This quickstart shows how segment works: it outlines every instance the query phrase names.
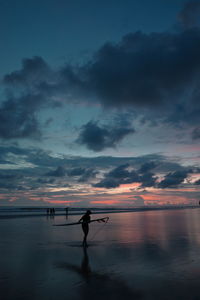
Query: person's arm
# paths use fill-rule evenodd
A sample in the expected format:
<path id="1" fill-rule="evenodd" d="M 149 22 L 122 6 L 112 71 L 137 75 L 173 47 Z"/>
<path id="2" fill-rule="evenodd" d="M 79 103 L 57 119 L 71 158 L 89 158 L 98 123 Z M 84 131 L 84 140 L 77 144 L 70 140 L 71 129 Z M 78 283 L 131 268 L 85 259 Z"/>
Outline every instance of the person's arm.
<path id="1" fill-rule="evenodd" d="M 83 215 L 78 222 L 80 223 L 83 219 Z"/>

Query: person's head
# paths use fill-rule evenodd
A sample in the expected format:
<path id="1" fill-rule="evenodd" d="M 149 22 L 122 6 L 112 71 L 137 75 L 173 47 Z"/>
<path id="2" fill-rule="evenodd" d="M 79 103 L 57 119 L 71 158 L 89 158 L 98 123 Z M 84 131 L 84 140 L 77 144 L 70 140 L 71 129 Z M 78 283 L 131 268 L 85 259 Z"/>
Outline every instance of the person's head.
<path id="1" fill-rule="evenodd" d="M 87 209 L 86 214 L 90 215 L 92 213 L 89 209 L 88 211 Z"/>

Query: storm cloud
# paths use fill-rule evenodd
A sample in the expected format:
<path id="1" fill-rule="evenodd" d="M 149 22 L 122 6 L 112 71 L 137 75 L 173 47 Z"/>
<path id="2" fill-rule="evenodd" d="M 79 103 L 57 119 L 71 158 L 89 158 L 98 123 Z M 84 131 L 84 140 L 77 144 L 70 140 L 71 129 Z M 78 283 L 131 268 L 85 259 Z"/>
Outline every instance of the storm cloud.
<path id="1" fill-rule="evenodd" d="M 89 149 L 97 152 L 103 150 L 107 148 L 113 148 L 125 137 L 130 134 L 134 133 L 135 131 L 133 128 L 129 127 L 118 127 L 106 126 L 104 125 L 100 126 L 97 122 L 91 121 L 88 122 L 88 123 L 82 126 L 79 136 L 77 140 L 77 143 L 84 145 Z"/>
<path id="2" fill-rule="evenodd" d="M 173 172 L 168 173 L 165 177 L 158 185 L 159 189 L 160 188 L 177 187 L 180 184 L 186 179 L 189 172 L 190 171 L 184 170 L 183 171 L 179 171 Z"/>
<path id="3" fill-rule="evenodd" d="M 134 157 L 119 157 L 105 156 L 93 157 L 59 156 L 52 156 L 51 152 L 42 150 L 35 148 L 24 149 L 14 146 L 10 147 L 0 146 L 0 158 L 2 162 L 0 167 L 5 168 L 5 162 L 7 168 L 1 171 L 0 178 L 1 195 L 7 194 L 7 199 L 20 199 L 24 197 L 31 200 L 35 199 L 54 200 L 54 194 L 53 190 L 57 189 L 57 199 L 64 200 L 65 197 L 72 200 L 76 199 L 78 200 L 82 199 L 83 203 L 87 203 L 89 195 L 93 191 L 92 187 L 103 189 L 114 189 L 123 184 L 137 183 L 136 187 L 129 187 L 131 196 L 138 192 L 144 194 L 144 189 L 148 192 L 148 188 L 158 188 L 162 190 L 169 188 L 175 188 L 180 185 L 180 189 L 184 186 L 194 187 L 198 188 L 199 184 L 198 175 L 196 181 L 192 183 L 190 180 L 186 183 L 184 181 L 190 173 L 195 174 L 199 174 L 199 168 L 189 167 L 186 168 L 166 157 L 156 154 Z M 98 197 L 98 192 L 102 197 L 102 191 L 95 190 L 92 197 Z M 164 175 L 160 183 L 160 173 Z M 78 192 L 79 196 L 75 196 Z M 173 192 L 176 193 L 176 188 Z"/>
<path id="4" fill-rule="evenodd" d="M 26 137 L 35 138 L 40 138 L 41 134 L 39 123 L 37 119 L 35 114 L 42 100 L 39 95 L 28 95 L 18 98 L 12 97 L 5 101 L 2 105 L 0 109 L 0 137 L 5 139 L 18 138 L 28 138 Z"/>
<path id="5" fill-rule="evenodd" d="M 67 171 L 68 176 L 75 177 L 79 177 L 78 181 L 81 182 L 86 182 L 90 179 L 95 177 L 98 172 L 94 169 L 93 168 L 89 168 L 75 167 L 77 168 L 72 168 L 72 169 Z"/>
<path id="6" fill-rule="evenodd" d="M 42 82 L 50 80 L 51 76 L 50 77 L 51 73 L 53 76 L 53 73 L 48 65 L 44 60 L 44 59 L 38 56 L 36 56 L 32 58 L 26 58 L 22 60 L 22 66 L 20 70 L 14 71 L 9 74 L 5 75 L 3 81 L 7 86 L 22 88 L 24 91 L 26 88 L 30 90 L 31 87 L 35 89 L 38 85 L 39 88 L 39 86 Z"/>
<path id="7" fill-rule="evenodd" d="M 28 58 L 23 60 L 21 69 L 5 75 L 3 82 L 11 95 L 3 102 L 0 109 L 1 129 L 0 134 L 1 138 L 32 137 L 39 136 L 40 130 L 37 119 L 37 112 L 46 106 L 63 105 L 73 102 L 85 102 L 93 104 L 99 102 L 103 107 L 127 110 L 131 108 L 147 119 L 158 119 L 172 124 L 185 123 L 195 125 L 199 124 L 200 106 L 199 99 L 200 93 L 199 84 L 200 62 L 200 27 L 192 27 L 175 31 L 145 33 L 138 31 L 126 35 L 117 43 L 107 42 L 87 61 L 78 66 L 68 64 L 56 69 L 51 68 L 43 58 L 39 57 Z M 94 121 L 90 121 L 83 126 L 79 141 L 95 152 L 110 147 L 114 147 L 125 136 L 131 132 L 130 128 L 106 128 Z M 197 12 L 199 11 L 199 5 L 194 1 L 182 11 L 182 22 L 189 22 L 189 17 L 194 11 L 191 7 L 198 7 Z M 94 137 L 94 142 L 90 141 Z"/>
<path id="8" fill-rule="evenodd" d="M 198 1 L 188 1 L 190 2 L 186 2 L 183 8 L 178 16 L 178 18 L 180 23 L 183 27 L 188 28 L 200 25 L 199 21 L 200 9 L 200 2 Z"/>
<path id="9" fill-rule="evenodd" d="M 134 32 L 126 35 L 117 43 L 108 42 L 101 47 L 88 62 L 78 67 L 68 65 L 62 68 L 61 73 L 62 82 L 65 82 L 68 90 L 68 95 L 73 95 L 77 99 L 78 91 L 83 102 L 86 99 L 92 103 L 97 101 L 101 103 L 103 107 L 111 108 L 124 109 L 134 108 L 139 114 L 143 114 L 147 119 L 158 118 L 170 123 L 184 123 L 199 124 L 199 119 L 200 105 L 198 100 L 200 95 L 199 84 L 200 60 L 199 48 L 200 48 L 200 27 L 192 27 L 172 31 L 145 33 L 141 31 Z M 187 6 L 182 14 L 183 23 L 189 19 L 189 11 L 195 11 L 194 7 L 200 7 L 196 2 Z M 69 102 L 69 96 L 64 99 Z"/>
<path id="10" fill-rule="evenodd" d="M 197 180 L 197 182 L 196 180 L 194 184 L 196 185 L 200 185 L 200 179 Z"/>
<path id="11" fill-rule="evenodd" d="M 45 61 L 40 57 L 35 57 L 31 58 L 23 59 L 22 63 L 22 67 L 20 70 L 14 71 L 9 74 L 5 75 L 2 83 L 5 87 L 5 97 L 3 101 L 1 101 L 0 114 L 0 137 L 4 139 L 19 138 L 32 138 L 36 139 L 40 138 L 42 134 L 41 126 L 37 115 L 40 110 L 49 107 L 58 105 L 57 101 L 52 99 L 52 95 L 48 95 L 46 90 L 45 92 L 42 87 L 44 83 L 51 82 L 55 82 L 57 75 L 57 71 L 52 71 Z"/>
<path id="12" fill-rule="evenodd" d="M 139 170 L 134 169 L 128 164 L 121 165 L 113 169 L 104 175 L 104 178 L 92 186 L 103 188 L 113 188 L 118 187 L 122 184 L 135 183 L 140 183 L 140 188 L 152 187 L 157 188 L 165 189 L 166 188 L 174 188 L 180 185 L 187 178 L 188 174 L 193 173 L 195 169 L 189 168 L 179 167 L 179 170 L 166 174 L 163 179 L 159 182 L 159 178 L 156 174 L 149 171 L 157 166 L 162 168 L 162 163 L 159 162 L 155 163 L 150 161 L 140 166 Z M 131 167 L 131 171 L 130 168 Z"/>
<path id="13" fill-rule="evenodd" d="M 193 129 L 192 134 L 192 138 L 193 140 L 197 140 L 200 139 L 200 127 L 197 127 Z"/>
<path id="14" fill-rule="evenodd" d="M 143 164 L 142 165 L 140 169 L 139 168 L 139 173 L 144 173 L 149 171 L 153 169 L 157 166 L 155 162 L 153 161 L 149 161 L 151 162 L 147 162 Z"/>
<path id="15" fill-rule="evenodd" d="M 66 171 L 64 167 L 60 166 L 58 166 L 56 170 L 50 171 L 45 174 L 47 176 L 60 177 L 64 177 L 66 173 Z"/>
<path id="16" fill-rule="evenodd" d="M 94 187 L 107 188 L 114 188 L 119 186 L 122 184 L 134 183 L 135 182 L 144 183 L 146 179 L 145 180 L 144 175 L 140 176 L 134 169 L 131 168 L 129 171 L 129 164 L 123 164 L 113 169 L 109 172 L 105 174 L 104 178 L 100 181 L 93 185 Z"/>

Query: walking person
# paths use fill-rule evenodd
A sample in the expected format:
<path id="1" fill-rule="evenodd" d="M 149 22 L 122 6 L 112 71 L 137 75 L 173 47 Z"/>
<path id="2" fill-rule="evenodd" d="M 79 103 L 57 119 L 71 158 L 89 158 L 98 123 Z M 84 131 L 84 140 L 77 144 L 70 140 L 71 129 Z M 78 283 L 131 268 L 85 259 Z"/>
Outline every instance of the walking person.
<path id="1" fill-rule="evenodd" d="M 68 216 L 69 210 L 67 206 L 65 209 L 66 217 L 67 220 Z"/>
<path id="2" fill-rule="evenodd" d="M 83 240 L 83 244 L 82 242 L 83 247 L 87 247 L 88 246 L 87 243 L 87 238 L 89 231 L 89 224 L 91 220 L 90 215 L 91 215 L 91 211 L 89 210 L 88 209 L 84 215 L 83 215 L 79 221 L 81 224 L 82 222 L 82 228 L 84 235 Z"/>

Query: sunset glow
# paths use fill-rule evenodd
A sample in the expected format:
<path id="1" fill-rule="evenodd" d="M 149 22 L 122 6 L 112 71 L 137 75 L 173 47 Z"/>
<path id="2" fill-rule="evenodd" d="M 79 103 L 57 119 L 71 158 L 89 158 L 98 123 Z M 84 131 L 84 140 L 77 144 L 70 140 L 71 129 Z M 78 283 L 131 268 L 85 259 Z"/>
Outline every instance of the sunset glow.
<path id="1" fill-rule="evenodd" d="M 0 117 L 0 206 L 45 206 L 49 203 L 59 206 L 66 206 L 70 203 L 77 207 L 108 206 L 133 207 L 153 205 L 198 205 L 200 197 L 200 113 L 198 69 L 200 65 L 199 55 L 200 29 L 197 16 L 192 13 L 194 7 L 199 7 L 195 0 L 190 6 L 182 1 L 156 2 L 156 9 L 145 0 L 144 4 L 131 1 L 125 5 L 120 2 L 101 4 L 94 1 L 86 8 L 78 2 L 62 1 L 62 6 L 45 0 L 40 3 L 31 0 L 19 2 L 15 9 L 13 3 L 2 5 L 1 10 L 2 30 L 8 31 L 5 42 L 2 46 Z M 81 17 L 77 23 L 77 8 Z M 160 17 L 159 10 L 166 13 Z M 124 25 L 122 20 L 127 20 Z"/>

